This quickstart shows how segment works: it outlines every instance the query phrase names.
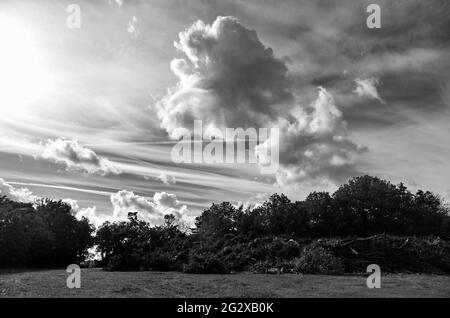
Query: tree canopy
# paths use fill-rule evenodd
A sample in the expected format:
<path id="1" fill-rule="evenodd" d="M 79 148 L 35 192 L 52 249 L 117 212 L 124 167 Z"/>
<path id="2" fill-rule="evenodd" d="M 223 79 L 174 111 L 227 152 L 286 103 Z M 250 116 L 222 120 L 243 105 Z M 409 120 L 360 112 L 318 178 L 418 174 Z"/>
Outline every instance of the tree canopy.
<path id="1" fill-rule="evenodd" d="M 101 258 L 101 264 L 110 269 L 127 270 L 153 269 L 166 270 L 185 270 L 190 272 L 221 271 L 226 267 L 239 269 L 258 259 L 270 258 L 272 263 L 280 257 L 291 257 L 298 252 L 298 246 L 288 242 L 333 238 L 366 237 L 383 234 L 401 237 L 409 236 L 422 237 L 434 236 L 444 240 L 450 240 L 450 219 L 449 208 L 441 197 L 428 191 L 410 192 L 404 184 L 396 185 L 376 177 L 363 176 L 352 179 L 332 194 L 325 192 L 312 192 L 302 201 L 292 201 L 283 194 L 275 194 L 258 206 L 246 209 L 228 202 L 214 203 L 196 218 L 195 227 L 188 233 L 179 228 L 175 216 L 166 214 L 164 225 L 155 227 L 139 219 L 139 211 L 129 213 L 127 222 L 106 222 L 96 230 L 87 219 L 77 220 L 70 206 L 62 201 L 42 200 L 34 204 L 15 202 L 5 197 L 0 197 L 0 267 L 58 267 L 81 262 L 86 259 L 88 248 L 95 245 Z M 333 260 L 327 251 L 308 249 L 311 255 L 321 255 L 328 260 Z M 222 264 L 225 258 L 228 262 L 226 266 Z M 250 255 L 258 251 L 255 257 Z"/>
<path id="2" fill-rule="evenodd" d="M 24 203 L 15 202 L 3 196 L 0 200 L 0 267 L 59 267 L 81 262 L 86 258 L 88 249 L 93 245 L 93 236 L 94 228 L 87 219 L 76 220 L 69 204 L 60 201 L 42 200 L 35 205 Z"/>

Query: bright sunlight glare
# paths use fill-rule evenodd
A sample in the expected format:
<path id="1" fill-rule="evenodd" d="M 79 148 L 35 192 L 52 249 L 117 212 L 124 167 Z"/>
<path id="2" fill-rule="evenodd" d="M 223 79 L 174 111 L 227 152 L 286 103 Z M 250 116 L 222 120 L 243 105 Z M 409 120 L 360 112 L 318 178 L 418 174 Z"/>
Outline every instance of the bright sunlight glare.
<path id="1" fill-rule="evenodd" d="M 13 19 L 0 14 L 0 39 L 1 43 L 0 54 L 0 108 L 2 117 L 10 115 L 24 115 L 32 102 L 48 93 L 51 86 L 51 82 L 49 73 L 42 63 L 41 57 L 33 39 L 33 35 L 17 21 Z"/>

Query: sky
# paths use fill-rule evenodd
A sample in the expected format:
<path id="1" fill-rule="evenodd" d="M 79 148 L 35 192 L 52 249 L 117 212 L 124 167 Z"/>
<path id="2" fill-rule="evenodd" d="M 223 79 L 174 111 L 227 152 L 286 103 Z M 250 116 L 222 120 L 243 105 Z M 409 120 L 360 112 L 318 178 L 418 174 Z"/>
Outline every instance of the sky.
<path id="1" fill-rule="evenodd" d="M 274 193 L 284 193 L 294 200 L 303 200 L 310 191 L 333 191 L 351 177 L 368 174 L 384 178 L 396 183 L 403 182 L 412 190 L 431 190 L 450 200 L 450 125 L 450 3 L 446 0 L 419 1 L 415 0 L 380 1 L 208 0 L 179 0 L 17 1 L 1 0 L 0 8 L 0 193 L 21 201 L 30 202 L 43 197 L 66 200 L 80 216 L 90 217 L 94 223 L 125 218 L 128 211 L 140 211 L 143 219 L 160 225 L 164 215 L 172 213 L 187 224 L 211 203 L 224 201 L 248 205 L 259 203 Z M 279 169 L 273 174 L 262 173 L 261 163 L 175 163 L 171 155 L 174 146 L 185 133 L 193 133 L 194 120 L 202 120 L 205 138 L 210 138 L 227 128 L 279 128 L 279 139 L 273 136 L 253 149 L 261 158 L 270 142 L 279 148 Z M 381 28 L 368 29 L 367 8 L 372 2 L 380 5 Z M 74 3 L 80 11 L 79 28 L 73 26 Z"/>

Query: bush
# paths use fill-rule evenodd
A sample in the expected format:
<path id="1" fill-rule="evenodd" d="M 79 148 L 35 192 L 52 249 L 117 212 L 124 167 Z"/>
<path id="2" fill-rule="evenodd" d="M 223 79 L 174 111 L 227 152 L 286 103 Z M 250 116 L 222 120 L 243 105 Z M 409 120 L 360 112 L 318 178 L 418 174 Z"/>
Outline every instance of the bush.
<path id="1" fill-rule="evenodd" d="M 272 263 L 276 263 L 280 259 L 291 259 L 299 255 L 302 249 L 302 245 L 296 241 L 285 237 L 266 237 L 255 239 L 246 244 L 246 249 L 245 254 L 249 256 L 249 258 L 259 261 L 263 261 L 269 259 Z"/>
<path id="2" fill-rule="evenodd" d="M 374 263 L 379 265 L 384 272 L 404 272 L 427 273 L 441 274 L 450 272 L 450 243 L 443 240 L 437 237 L 420 238 L 416 237 L 401 237 L 385 235 L 380 235 L 369 238 L 356 238 L 348 240 L 338 239 L 321 241 L 320 245 L 325 248 L 333 251 L 334 255 L 344 260 L 345 272 L 365 272 L 368 265 Z"/>
<path id="3" fill-rule="evenodd" d="M 311 274 L 325 274 L 329 275 L 334 274 L 344 274 L 344 267 L 342 261 L 331 253 L 322 247 L 318 246 L 315 244 L 310 244 L 303 249 L 301 256 L 293 259 L 290 264 L 294 272 L 298 273 Z"/>
<path id="4" fill-rule="evenodd" d="M 264 274 L 268 272 L 268 270 L 272 268 L 273 267 L 271 262 L 267 260 L 263 261 L 259 261 L 251 265 L 249 269 L 250 271 L 250 272 L 258 274 Z"/>
<path id="5" fill-rule="evenodd" d="M 297 270 L 297 265 L 296 258 L 289 260 L 280 260 L 276 263 L 275 267 L 278 271 L 280 273 L 293 273 L 300 274 L 302 273 Z"/>
<path id="6" fill-rule="evenodd" d="M 182 266 L 176 262 L 176 261 L 170 254 L 158 251 L 151 253 L 148 263 L 148 267 L 150 270 L 157 271 L 172 271 L 181 270 Z"/>
<path id="7" fill-rule="evenodd" d="M 143 269 L 144 262 L 140 256 L 135 254 L 118 254 L 111 257 L 105 269 L 105 270 L 110 271 L 139 271 Z"/>
<path id="8" fill-rule="evenodd" d="M 242 271 L 247 269 L 249 265 L 253 263 L 254 261 L 246 252 L 244 248 L 240 245 L 234 247 L 228 247 L 223 250 L 218 256 L 225 262 L 229 271 Z"/>
<path id="9" fill-rule="evenodd" d="M 191 254 L 189 257 L 189 262 L 183 266 L 183 272 L 187 273 L 204 274 L 224 274 L 229 272 L 225 263 L 214 254 L 212 253 L 205 252 L 200 254 Z"/>

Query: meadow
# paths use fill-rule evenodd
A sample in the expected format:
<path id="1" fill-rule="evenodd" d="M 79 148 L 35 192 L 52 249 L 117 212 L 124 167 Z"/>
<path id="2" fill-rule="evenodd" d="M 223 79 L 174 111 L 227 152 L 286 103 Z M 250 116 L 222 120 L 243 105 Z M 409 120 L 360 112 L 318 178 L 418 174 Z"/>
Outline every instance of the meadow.
<path id="1" fill-rule="evenodd" d="M 223 275 L 189 274 L 174 272 L 109 272 L 98 269 L 81 269 L 81 289 L 69 289 L 66 285 L 66 280 L 68 275 L 64 269 L 51 270 L 21 271 L 0 271 L 0 297 L 111 297 L 115 298 L 126 297 L 214 297 L 246 297 L 255 298 L 259 297 L 276 298 L 284 297 L 288 298 L 331 297 L 355 297 L 360 298 L 377 297 L 450 297 L 450 276 L 403 274 L 391 274 L 382 276 L 380 289 L 369 289 L 366 285 L 366 276 L 348 275 L 341 276 L 285 274 L 281 275 L 256 274 L 244 273 Z"/>

